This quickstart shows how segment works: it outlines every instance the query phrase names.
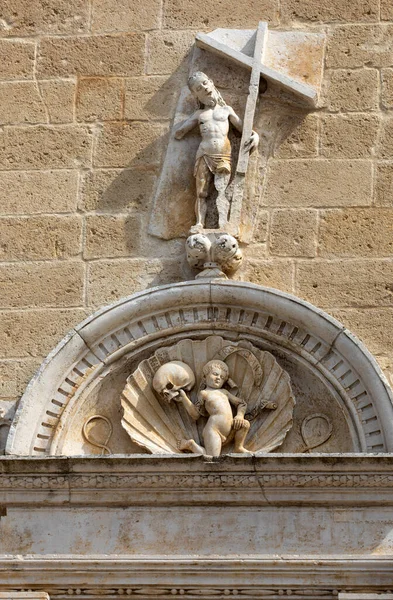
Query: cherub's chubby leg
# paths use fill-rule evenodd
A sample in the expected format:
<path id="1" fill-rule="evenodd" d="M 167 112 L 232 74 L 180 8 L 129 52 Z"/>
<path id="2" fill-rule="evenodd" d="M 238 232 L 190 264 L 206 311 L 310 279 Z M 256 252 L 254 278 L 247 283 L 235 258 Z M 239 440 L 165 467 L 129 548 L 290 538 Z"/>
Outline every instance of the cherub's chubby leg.
<path id="1" fill-rule="evenodd" d="M 249 455 L 252 455 L 252 452 L 248 451 L 244 446 L 244 442 L 250 428 L 250 424 L 248 420 L 243 420 L 243 426 L 235 433 L 234 442 L 234 453 L 241 453 Z"/>
<path id="2" fill-rule="evenodd" d="M 196 454 L 206 454 L 206 452 L 204 448 L 196 443 L 193 439 L 185 440 L 187 439 L 181 439 L 183 440 L 178 440 L 177 445 L 178 449 L 183 451 L 184 450 L 188 450 Z"/>
<path id="3" fill-rule="evenodd" d="M 219 219 L 219 229 L 224 229 L 228 221 L 229 203 L 225 193 L 229 183 L 230 179 L 230 173 L 223 171 L 215 174 L 214 179 L 214 185 L 218 193 L 216 203 Z"/>
<path id="4" fill-rule="evenodd" d="M 219 433 L 215 427 L 211 426 L 208 421 L 205 427 L 203 432 L 203 436 L 205 448 L 205 452 L 207 455 L 216 457 L 220 456 L 223 442 L 225 438 Z"/>
<path id="5" fill-rule="evenodd" d="M 207 199 L 210 182 L 212 178 L 212 174 L 203 158 L 199 159 L 195 174 L 196 180 L 196 186 L 197 198 L 195 206 L 195 210 L 197 222 L 195 226 L 193 226 L 192 231 L 197 232 L 204 228 L 207 210 Z"/>

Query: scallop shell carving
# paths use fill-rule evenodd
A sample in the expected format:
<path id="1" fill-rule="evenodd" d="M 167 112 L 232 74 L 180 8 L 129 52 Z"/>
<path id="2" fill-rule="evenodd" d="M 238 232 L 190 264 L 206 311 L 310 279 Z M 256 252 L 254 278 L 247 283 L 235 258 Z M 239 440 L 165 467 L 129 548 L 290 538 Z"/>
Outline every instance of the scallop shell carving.
<path id="1" fill-rule="evenodd" d="M 121 397 L 123 412 L 122 425 L 134 443 L 145 451 L 156 454 L 181 454 L 177 447 L 178 440 L 191 438 L 203 446 L 202 432 L 207 419 L 202 417 L 196 422 L 191 419 L 181 403 L 165 401 L 157 396 L 152 386 L 153 377 L 160 366 L 170 361 L 180 361 L 187 364 L 195 375 L 196 382 L 192 390 L 187 392 L 192 402 L 196 402 L 198 392 L 203 384 L 202 370 L 204 365 L 212 359 L 224 360 L 229 368 L 229 386 L 237 385 L 230 389 L 231 393 L 247 401 L 247 412 L 245 417 L 251 424 L 244 446 L 250 451 L 256 453 L 266 453 L 274 450 L 281 445 L 293 423 L 292 419 L 295 402 L 288 373 L 282 369 L 272 354 L 258 349 L 248 342 L 231 342 L 219 336 L 210 336 L 201 341 L 186 339 L 172 346 L 159 349 L 148 359 L 142 361 L 134 372 L 129 376 Z M 223 454 L 231 452 L 232 443 L 223 446 Z"/>

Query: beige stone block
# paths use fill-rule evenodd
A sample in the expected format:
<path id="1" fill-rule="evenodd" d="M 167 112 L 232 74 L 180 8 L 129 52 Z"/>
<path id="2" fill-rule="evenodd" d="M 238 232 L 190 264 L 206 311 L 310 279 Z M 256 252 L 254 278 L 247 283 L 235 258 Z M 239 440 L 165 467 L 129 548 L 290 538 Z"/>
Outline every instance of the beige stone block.
<path id="1" fill-rule="evenodd" d="M 75 307 L 83 305 L 84 275 L 84 266 L 83 262 L 65 261 L 30 263 L 20 264 L 0 264 L 0 308 L 66 307 Z"/>
<path id="2" fill-rule="evenodd" d="M 289 136 L 281 145 L 276 155 L 279 158 L 309 158 L 317 155 L 318 149 L 318 117 L 315 115 L 307 115 L 295 128 Z"/>
<path id="3" fill-rule="evenodd" d="M 293 261 L 281 259 L 259 260 L 251 258 L 247 258 L 244 265 L 236 274 L 235 278 L 261 285 L 278 289 L 289 293 L 293 293 L 293 278 L 294 268 Z"/>
<path id="4" fill-rule="evenodd" d="M 381 132 L 377 149 L 377 156 L 384 159 L 388 159 L 393 158 L 393 116 L 385 116 L 382 121 L 381 126 Z"/>
<path id="5" fill-rule="evenodd" d="M 267 183 L 265 195 L 265 203 L 271 206 L 306 207 L 352 206 L 367 205 L 371 204 L 372 194 L 372 161 L 322 160 L 299 160 L 291 161 L 279 160 L 271 161 L 267 176 Z"/>
<path id="6" fill-rule="evenodd" d="M 89 3 L 87 0 L 35 0 L 31 2 L 27 2 L 24 0 L 2 0 L 1 11 L 1 22 L 0 29 L 1 35 L 19 37 L 38 34 L 42 33 L 47 34 L 63 34 L 82 33 L 88 31 Z"/>
<path id="7" fill-rule="evenodd" d="M 264 210 L 260 210 L 258 213 L 253 235 L 253 244 L 261 244 L 267 241 L 267 235 L 269 215 L 268 211 Z"/>
<path id="8" fill-rule="evenodd" d="M 70 329 L 81 321 L 88 315 L 84 309 L 44 309 L 42 310 L 13 310 L 0 312 L 0 345 L 2 349 L 3 358 L 20 358 L 45 357 Z"/>
<path id="9" fill-rule="evenodd" d="M 391 68 L 381 69 L 381 81 L 382 85 L 381 94 L 381 98 L 382 104 L 384 108 L 389 109 L 393 108 L 393 69 Z"/>
<path id="10" fill-rule="evenodd" d="M 118 120 L 122 119 L 123 107 L 124 84 L 122 79 L 114 78 L 99 78 L 82 78 L 78 81 L 76 104 L 76 116 L 78 121 L 91 121 Z"/>
<path id="11" fill-rule="evenodd" d="M 109 36 L 70 37 L 62 38 L 55 37 L 42 39 L 37 64 L 39 78 L 66 77 L 73 75 L 98 76 L 130 76 L 143 74 L 144 60 L 145 38 L 144 34 L 132 33 L 127 35 Z"/>
<path id="12" fill-rule="evenodd" d="M 331 30 L 327 43 L 327 48 L 326 63 L 327 67 L 340 68 L 356 68 L 364 66 L 371 67 L 378 67 L 391 66 L 393 61 L 393 48 L 392 44 L 393 36 L 393 25 L 389 24 L 373 25 L 349 25 L 339 26 Z"/>
<path id="13" fill-rule="evenodd" d="M 132 259 L 128 260 L 94 261 L 88 265 L 88 300 L 89 306 L 100 306 L 153 286 L 182 281 L 181 262 L 177 259 L 172 260 L 164 259 Z"/>
<path id="14" fill-rule="evenodd" d="M 31 217 L 0 217 L 0 261 L 7 261 L 30 260 L 67 258 L 79 255 L 81 248 L 81 219 L 77 216 L 35 216 Z"/>
<path id="15" fill-rule="evenodd" d="M 0 62 L 1 66 L 0 75 L 0 80 L 27 79 L 32 79 L 33 75 L 35 55 L 35 43 L 33 42 L 8 40 L 1 39 L 0 42 Z"/>
<path id="16" fill-rule="evenodd" d="M 0 134 L 0 168 L 9 169 L 30 169 L 75 168 L 89 166 L 91 158 L 92 133 L 88 127 L 66 125 L 62 126 L 39 126 L 32 127 L 5 127 Z"/>
<path id="17" fill-rule="evenodd" d="M 51 80 L 49 81 L 40 81 L 38 85 L 39 85 L 41 92 L 43 101 L 45 104 L 50 123 L 69 123 L 74 121 L 74 109 L 76 85 L 74 81 L 68 80 Z"/>
<path id="18" fill-rule="evenodd" d="M 354 257 L 358 256 L 373 257 L 389 257 L 393 255 L 393 242 L 392 229 L 393 209 L 385 208 L 356 208 L 358 209 L 334 210 L 321 211 L 320 219 L 319 242 L 319 255 L 326 257 Z"/>
<path id="19" fill-rule="evenodd" d="M 365 344 L 371 353 L 376 354 L 393 353 L 393 309 L 388 307 L 384 308 L 364 309 L 343 309 L 330 311 L 331 315 L 342 323 Z"/>
<path id="20" fill-rule="evenodd" d="M 341 260 L 332 262 L 328 261 L 302 261 L 297 265 L 296 276 L 296 290 L 301 297 L 318 306 L 326 308 L 348 307 L 393 306 L 393 260 L 369 260 Z"/>
<path id="21" fill-rule="evenodd" d="M 187 72 L 189 56 L 195 40 L 196 31 L 159 31 L 153 32 L 148 35 L 147 43 L 148 55 L 146 72 L 149 74 L 172 74 L 176 71 Z"/>
<path id="22" fill-rule="evenodd" d="M 375 69 L 362 69 L 358 70 L 338 69 L 339 70 L 328 71 L 326 75 L 325 102 L 330 111 L 353 111 L 357 112 L 378 110 L 379 104 L 379 72 Z"/>
<path id="23" fill-rule="evenodd" d="M 376 205 L 380 206 L 393 207 L 393 164 L 379 163 L 376 168 L 376 175 L 375 194 L 374 201 Z"/>
<path id="24" fill-rule="evenodd" d="M 300 257 L 314 257 L 316 253 L 317 231 L 317 210 L 288 210 L 285 209 L 273 211 L 271 219 L 269 251 L 272 255 Z"/>
<path id="25" fill-rule="evenodd" d="M 104 125 L 98 137 L 93 162 L 95 167 L 134 167 L 143 165 L 146 166 L 156 165 L 160 163 L 161 155 L 167 140 L 167 128 L 161 125 L 156 124 L 135 122 L 133 123 L 112 123 Z"/>
<path id="26" fill-rule="evenodd" d="M 175 77 L 170 78 L 163 76 L 151 76 L 140 78 L 128 78 L 125 82 L 125 118 L 129 120 L 140 120 L 169 119 L 173 117 L 178 97 L 179 91 L 184 82 L 176 81 Z"/>
<path id="27" fill-rule="evenodd" d="M 121 31 L 143 30 L 156 29 L 160 27 L 161 0 L 150 0 L 147 2 L 140 3 L 133 0 L 117 0 L 115 7 L 112 0 L 95 0 L 92 4 L 92 30 L 96 33 L 105 33 Z"/>
<path id="28" fill-rule="evenodd" d="M 366 158 L 372 155 L 374 147 L 377 141 L 380 121 L 378 116 L 367 114 L 352 114 L 350 115 L 326 115 L 321 118 L 321 152 L 323 156 L 334 158 Z"/>
<path id="29" fill-rule="evenodd" d="M 77 198 L 78 175 L 77 171 L 62 171 L 30 171 L 26 172 L 12 171 L 0 171 L 0 214 L 27 214 L 56 212 L 57 213 L 72 212 L 76 210 Z"/>
<path id="30" fill-rule="evenodd" d="M 111 169 L 107 170 L 94 170 L 83 174 L 80 185 L 80 197 L 79 208 L 84 211 L 119 212 L 127 212 L 137 210 L 141 212 L 147 207 L 152 196 L 156 179 L 156 175 L 154 171 L 147 171 L 143 169 Z"/>
<path id="31" fill-rule="evenodd" d="M 248 0 L 244 3 L 239 3 L 233 0 L 231 0 L 224 5 L 219 3 L 215 0 L 206 0 L 203 2 L 191 2 L 188 0 L 169 0 L 165 3 L 164 12 L 164 26 L 171 29 L 202 28 L 229 27 L 236 28 L 244 28 L 257 26 L 259 20 L 268 21 L 271 23 L 277 23 L 278 19 L 279 6 L 277 0 Z"/>
<path id="32" fill-rule="evenodd" d="M 2 399 L 15 397 L 23 393 L 24 390 L 29 381 L 41 363 L 40 359 L 27 359 L 23 360 L 0 360 L 0 398 Z"/>
<path id="33" fill-rule="evenodd" d="M 338 0 L 281 0 L 281 18 L 283 22 L 299 21 L 304 22 L 316 21 L 320 22 L 355 21 L 377 21 L 379 12 L 379 0 L 352 0 L 348 1 Z"/>
<path id="34" fill-rule="evenodd" d="M 391 1 L 392 0 L 380 0 L 380 12 L 381 20 L 385 20 L 389 21 L 393 20 L 393 5 Z"/>
<path id="35" fill-rule="evenodd" d="M 87 216 L 86 225 L 86 237 L 84 253 L 84 257 L 87 259 L 107 257 L 118 257 L 135 255 L 140 243 L 140 219 L 139 215 L 120 216 L 102 215 Z"/>
<path id="36" fill-rule="evenodd" d="M 8 82 L 0 83 L 0 125 L 6 124 L 37 123 L 47 123 L 47 114 L 36 83 L 25 81 L 27 82 Z"/>

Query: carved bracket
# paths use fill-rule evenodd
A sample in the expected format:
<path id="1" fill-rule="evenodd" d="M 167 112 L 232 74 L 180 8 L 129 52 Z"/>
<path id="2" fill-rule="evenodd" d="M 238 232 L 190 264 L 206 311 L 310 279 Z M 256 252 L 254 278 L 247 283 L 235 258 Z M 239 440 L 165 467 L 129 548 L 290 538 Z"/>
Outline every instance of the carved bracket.
<path id="1" fill-rule="evenodd" d="M 195 278 L 222 278 L 227 279 L 227 274 L 232 274 L 242 265 L 243 255 L 236 239 L 232 236 L 226 233 L 217 232 L 204 234 L 200 233 L 194 234 L 188 237 L 186 243 L 186 249 L 187 259 L 190 266 L 201 271 Z"/>

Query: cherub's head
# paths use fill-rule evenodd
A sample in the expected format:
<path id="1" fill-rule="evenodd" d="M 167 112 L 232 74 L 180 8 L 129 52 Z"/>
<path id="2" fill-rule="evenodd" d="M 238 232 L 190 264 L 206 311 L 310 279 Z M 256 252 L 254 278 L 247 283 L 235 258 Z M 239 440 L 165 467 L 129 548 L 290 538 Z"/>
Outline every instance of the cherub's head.
<path id="1" fill-rule="evenodd" d="M 200 108 L 207 107 L 213 107 L 217 104 L 225 107 L 225 102 L 211 79 L 203 72 L 195 72 L 188 80 L 188 87 L 193 95 L 198 101 Z"/>
<path id="2" fill-rule="evenodd" d="M 222 387 L 229 378 L 229 370 L 227 365 L 223 361 L 217 360 L 212 360 L 205 365 L 203 369 L 203 373 L 207 386 L 218 389 Z"/>

